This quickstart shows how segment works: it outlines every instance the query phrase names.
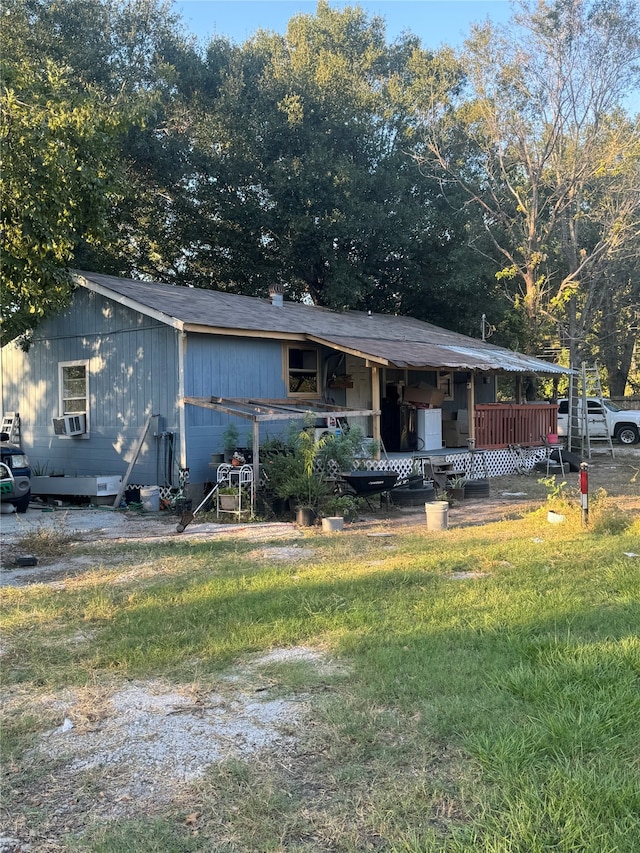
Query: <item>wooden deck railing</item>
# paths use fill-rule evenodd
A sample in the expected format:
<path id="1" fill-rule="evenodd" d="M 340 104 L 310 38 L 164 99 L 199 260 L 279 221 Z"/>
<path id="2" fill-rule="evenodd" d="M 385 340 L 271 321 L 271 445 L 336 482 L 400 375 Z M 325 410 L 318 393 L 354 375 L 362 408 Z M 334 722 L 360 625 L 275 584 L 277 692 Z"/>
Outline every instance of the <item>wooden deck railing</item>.
<path id="1" fill-rule="evenodd" d="M 541 403 L 516 404 L 512 403 L 476 404 L 474 416 L 476 447 L 486 449 L 504 448 L 511 444 L 518 444 L 522 446 L 541 446 L 548 435 L 557 433 L 557 404 Z"/>

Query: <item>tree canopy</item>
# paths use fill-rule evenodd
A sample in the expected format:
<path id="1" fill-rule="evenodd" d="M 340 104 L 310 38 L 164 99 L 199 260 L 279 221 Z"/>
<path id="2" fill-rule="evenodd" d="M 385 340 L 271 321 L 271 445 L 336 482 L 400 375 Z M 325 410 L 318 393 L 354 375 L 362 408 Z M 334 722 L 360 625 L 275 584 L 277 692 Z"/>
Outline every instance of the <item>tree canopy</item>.
<path id="1" fill-rule="evenodd" d="M 5 6 L 0 135 L 2 150 L 0 189 L 2 197 L 2 280 L 3 338 L 13 337 L 29 328 L 35 320 L 63 304 L 68 290 L 66 268 L 81 233 L 89 240 L 97 239 L 102 232 L 104 219 L 118 185 L 113 140 L 127 119 L 127 109 L 116 99 L 109 99 L 96 87 L 78 82 L 67 65 L 56 61 L 41 48 L 32 34 L 33 17 L 27 5 L 12 1 Z"/>
<path id="2" fill-rule="evenodd" d="M 526 322 L 524 346 L 534 353 L 553 332 L 568 349 L 574 362 L 590 353 L 588 332 L 597 321 L 605 299 L 615 304 L 617 286 L 609 273 L 623 258 L 637 256 L 640 231 L 640 195 L 638 191 L 640 123 L 623 110 L 625 97 L 640 85 L 640 8 L 636 2 L 573 0 L 522 2 L 509 30 L 487 24 L 474 28 L 459 62 L 467 86 L 459 100 L 452 102 L 448 92 L 438 92 L 431 81 L 422 91 L 426 149 L 419 154 L 423 167 L 443 182 L 454 182 L 482 212 L 484 227 L 504 264 L 497 274 Z M 462 133 L 467 143 L 464 157 L 458 157 L 456 142 Z"/>
<path id="3" fill-rule="evenodd" d="M 355 7 L 334 8 L 320 0 L 314 13 L 293 16 L 284 34 L 260 31 L 239 46 L 221 37 L 200 48 L 162 0 L 8 0 L 2 66 L 2 340 L 24 333 L 68 297 L 70 266 L 255 295 L 278 281 L 292 299 L 311 299 L 320 305 L 404 313 L 477 336 L 488 304 L 499 341 L 540 354 L 541 346 L 565 347 L 573 359 L 595 354 L 606 360 L 612 385 L 624 386 L 637 333 L 640 127 L 626 104 L 640 81 L 640 11 L 637 0 L 547 0 L 518 2 L 508 30 L 487 24 L 474 27 L 462 51 L 429 51 L 409 32 L 390 44 L 383 19 Z"/>
<path id="4" fill-rule="evenodd" d="M 2 342 L 30 330 L 43 316 L 61 307 L 69 297 L 69 266 L 82 247 L 114 239 L 114 212 L 130 198 L 129 168 L 131 160 L 126 149 L 126 136 L 148 119 L 157 100 L 158 70 L 151 71 L 149 33 L 155 17 L 149 1 L 124 4 L 86 0 L 8 0 L 3 7 L 3 49 L 1 57 L 0 140 L 2 155 L 0 190 L 2 201 Z M 164 9 L 154 3 L 155 13 Z"/>

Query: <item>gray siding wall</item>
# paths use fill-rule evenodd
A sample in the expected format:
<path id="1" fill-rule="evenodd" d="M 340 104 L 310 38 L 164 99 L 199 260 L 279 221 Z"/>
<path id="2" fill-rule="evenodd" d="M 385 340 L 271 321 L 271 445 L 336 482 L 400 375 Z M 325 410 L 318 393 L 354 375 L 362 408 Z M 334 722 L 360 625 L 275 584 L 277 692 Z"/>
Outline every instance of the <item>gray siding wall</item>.
<path id="1" fill-rule="evenodd" d="M 185 364 L 185 396 L 204 397 L 255 398 L 279 399 L 288 396 L 283 368 L 283 344 L 276 340 L 222 336 L 215 337 L 190 333 L 187 337 Z M 191 482 L 205 482 L 212 479 L 213 473 L 209 465 L 211 454 L 223 451 L 223 434 L 229 423 L 233 422 L 238 430 L 240 447 L 249 445 L 253 422 L 242 418 L 232 418 L 225 414 L 187 404 L 185 408 L 185 418 L 187 441 L 187 462 Z M 260 440 L 277 433 L 284 427 L 280 421 L 260 426 Z"/>
<path id="2" fill-rule="evenodd" d="M 23 444 L 36 468 L 68 475 L 125 475 L 148 414 L 162 415 L 162 429 L 178 432 L 178 336 L 175 330 L 117 303 L 83 289 L 77 289 L 72 306 L 56 317 L 46 321 L 36 330 L 33 343 L 27 354 L 11 343 L 2 350 L 3 411 L 20 411 Z M 89 414 L 90 431 L 87 437 L 63 438 L 54 435 L 51 418 L 59 415 L 58 363 L 76 360 L 89 360 Z M 162 440 L 148 434 L 130 478 L 132 484 L 156 484 L 163 474 L 165 451 Z"/>

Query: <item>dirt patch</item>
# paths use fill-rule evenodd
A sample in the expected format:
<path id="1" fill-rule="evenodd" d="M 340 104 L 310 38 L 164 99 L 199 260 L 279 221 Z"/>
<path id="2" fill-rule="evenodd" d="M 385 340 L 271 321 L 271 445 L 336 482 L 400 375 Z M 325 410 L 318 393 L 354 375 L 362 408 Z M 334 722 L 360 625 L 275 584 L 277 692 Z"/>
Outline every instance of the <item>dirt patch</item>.
<path id="1" fill-rule="evenodd" d="M 192 695 L 153 682 L 130 684 L 112 695 L 101 712 L 101 719 L 90 727 L 76 728 L 73 722 L 74 706 L 70 707 L 61 726 L 45 734 L 37 750 L 38 754 L 63 761 L 65 766 L 57 771 L 58 778 L 75 777 L 87 771 L 99 771 L 105 792 L 117 812 L 126 812 L 126 808 L 118 808 L 116 803 L 133 801 L 146 806 L 150 801 L 168 803 L 178 787 L 202 776 L 210 764 L 232 757 L 244 757 L 279 740 L 278 725 L 295 719 L 294 706 L 299 705 L 291 700 L 261 698 L 236 690 L 232 695 L 220 693 Z M 110 782 L 117 786 L 117 799 L 113 795 Z"/>
<path id="2" fill-rule="evenodd" d="M 245 539 L 254 542 L 268 542 L 279 539 L 292 540 L 294 544 L 305 535 L 291 523 L 277 522 L 250 524 L 220 524 L 208 522 L 194 522 L 180 535 L 176 530 L 177 521 L 175 517 L 161 514 L 109 513 L 104 510 L 64 510 L 51 513 L 32 509 L 25 517 L 7 516 L 3 522 L 0 540 L 2 547 L 2 572 L 0 586 L 20 586 L 32 583 L 58 583 L 99 566 L 103 568 L 114 567 L 127 558 L 110 552 L 108 546 L 126 542 L 150 545 L 165 542 L 190 544 L 229 538 Z M 53 538 L 57 531 L 66 543 L 64 558 L 54 559 L 37 551 L 39 534 Z M 37 555 L 38 565 L 24 568 L 15 566 L 17 556 L 24 556 L 27 552 Z M 146 568 L 144 561 L 136 570 L 142 577 Z"/>
<path id="3" fill-rule="evenodd" d="M 315 553 L 314 549 L 295 544 L 291 546 L 275 547 L 270 547 L 251 552 L 249 556 L 254 558 L 286 562 L 294 562 L 311 558 Z"/>
<path id="4" fill-rule="evenodd" d="M 6 768 L 11 783 L 11 773 L 34 774 L 22 790 L 15 780 L 10 799 L 20 802 L 22 816 L 15 816 L 12 826 L 3 828 L 17 838 L 35 840 L 38 850 L 54 849 L 59 833 L 79 831 L 92 819 L 115 821 L 163 811 L 169 803 L 188 801 L 190 786 L 203 776 L 211 766 L 233 759 L 244 759 L 265 750 L 283 760 L 294 750 L 299 728 L 308 715 L 308 698 L 305 694 L 283 695 L 269 667 L 305 663 L 320 677 L 340 670 L 326 656 L 311 648 L 276 649 L 219 678 L 214 690 L 164 684 L 158 681 L 139 681 L 93 689 L 66 690 L 39 697 L 32 710 L 42 719 L 57 720 L 57 725 L 40 736 L 20 768 Z M 4 700 L 3 714 L 19 713 L 29 699 L 16 687 Z M 22 818 L 32 808 L 47 815 L 48 825 L 36 832 L 37 842 Z M 42 766 L 49 766 L 52 772 L 42 775 Z"/>

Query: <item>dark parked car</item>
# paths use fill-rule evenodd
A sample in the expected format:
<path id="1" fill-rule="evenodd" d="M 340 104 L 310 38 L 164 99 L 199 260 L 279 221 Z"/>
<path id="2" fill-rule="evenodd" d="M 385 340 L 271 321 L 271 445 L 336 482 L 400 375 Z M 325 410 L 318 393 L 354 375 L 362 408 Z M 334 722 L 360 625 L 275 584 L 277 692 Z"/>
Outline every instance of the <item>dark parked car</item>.
<path id="1" fill-rule="evenodd" d="M 28 458 L 20 447 L 9 442 L 9 436 L 5 433 L 0 433 L 0 501 L 14 504 L 18 513 L 23 513 L 27 511 L 31 495 L 30 487 L 31 475 Z"/>

